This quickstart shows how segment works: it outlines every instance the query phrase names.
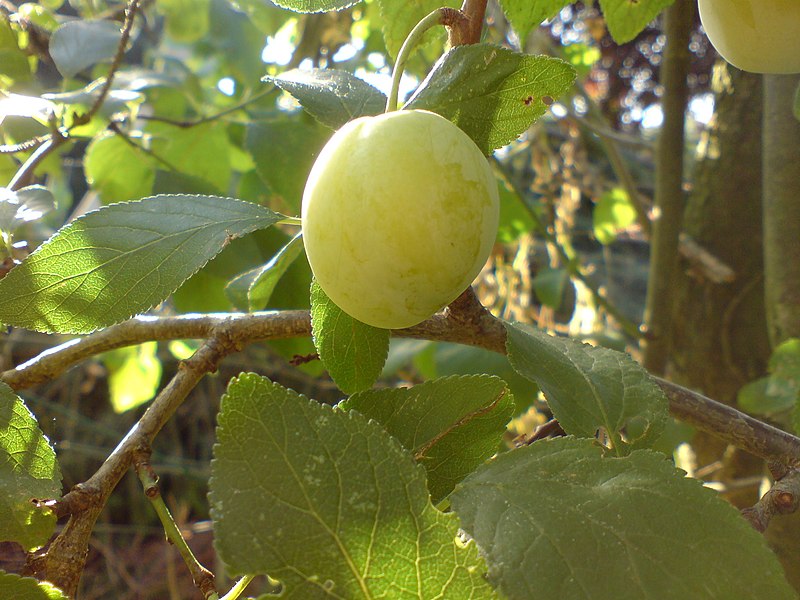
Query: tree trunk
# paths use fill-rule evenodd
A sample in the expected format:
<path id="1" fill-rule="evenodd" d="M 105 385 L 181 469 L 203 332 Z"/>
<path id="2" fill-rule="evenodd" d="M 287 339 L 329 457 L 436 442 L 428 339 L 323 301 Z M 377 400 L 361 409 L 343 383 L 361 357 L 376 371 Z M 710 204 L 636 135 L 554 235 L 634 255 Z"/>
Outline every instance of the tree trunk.
<path id="1" fill-rule="evenodd" d="M 734 404 L 737 392 L 742 385 L 764 374 L 770 349 L 765 316 L 762 249 L 762 169 L 761 132 L 762 76 L 745 73 L 721 63 L 715 68 L 714 85 L 716 99 L 715 116 L 701 143 L 700 154 L 693 178 L 694 184 L 684 217 L 685 231 L 736 272 L 736 280 L 727 284 L 715 284 L 682 268 L 674 282 L 673 319 L 671 329 L 673 379 L 725 403 Z M 718 461 L 726 452 L 724 444 L 708 436 L 698 436 L 694 444 L 700 467 Z M 760 469 L 760 463 L 740 455 L 725 463 L 731 468 L 713 475 L 714 479 L 731 480 Z M 738 506 L 753 505 L 758 489 L 754 486 L 727 496 Z"/>

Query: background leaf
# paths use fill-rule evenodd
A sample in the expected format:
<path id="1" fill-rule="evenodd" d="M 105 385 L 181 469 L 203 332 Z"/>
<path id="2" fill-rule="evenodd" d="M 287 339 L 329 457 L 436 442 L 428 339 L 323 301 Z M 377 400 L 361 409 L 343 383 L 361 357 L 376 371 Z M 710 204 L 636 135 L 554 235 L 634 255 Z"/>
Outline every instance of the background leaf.
<path id="1" fill-rule="evenodd" d="M 262 310 L 266 307 L 278 282 L 297 258 L 303 251 L 302 234 L 298 233 L 282 248 L 264 265 L 245 272 L 229 282 L 225 288 L 225 293 L 233 305 L 238 309 L 250 312 Z"/>
<path id="2" fill-rule="evenodd" d="M 143 198 L 152 192 L 155 175 L 153 160 L 142 151 L 132 147 L 122 137 L 110 132 L 104 132 L 90 142 L 86 150 L 84 165 L 87 182 L 100 194 L 103 203 L 107 204 Z"/>
<path id="3" fill-rule="evenodd" d="M 672 4 L 675 0 L 651 0 L 643 1 L 621 0 L 599 0 L 609 31 L 617 44 L 623 44 L 632 40 L 664 9 Z"/>
<path id="4" fill-rule="evenodd" d="M 530 30 L 537 27 L 545 20 L 555 17 L 561 9 L 573 2 L 570 0 L 500 0 L 501 5 L 509 21 L 519 37 L 523 49 Z"/>
<path id="5" fill-rule="evenodd" d="M 615 188 L 603 194 L 595 206 L 592 213 L 594 234 L 596 239 L 603 245 L 607 245 L 614 241 L 619 233 L 636 222 L 636 210 L 624 189 L 620 188 Z"/>
<path id="6" fill-rule="evenodd" d="M 0 572 L 0 597 L 12 600 L 68 600 L 67 596 L 47 582 L 40 582 L 35 579 L 28 577 L 21 577 L 15 574 Z"/>
<path id="7" fill-rule="evenodd" d="M 486 154 L 509 143 L 522 133 L 547 110 L 546 98 L 550 102 L 562 95 L 571 85 L 575 78 L 575 70 L 564 61 L 552 57 L 526 55 L 488 44 L 475 44 L 454 47 L 442 57 L 403 108 L 410 109 L 425 109 L 442 115 L 454 122 L 467 133 Z"/>
<path id="8" fill-rule="evenodd" d="M 392 58 L 396 58 L 402 44 L 415 25 L 432 11 L 441 7 L 459 8 L 462 3 L 458 0 L 378 0 L 382 18 L 381 22 L 386 49 Z M 437 34 L 444 40 L 444 28 L 438 28 L 427 34 L 423 39 L 430 40 Z"/>
<path id="9" fill-rule="evenodd" d="M 255 161 L 257 173 L 275 195 L 279 197 L 277 201 L 286 208 L 286 212 L 300 213 L 301 200 L 307 177 L 315 159 L 331 134 L 330 130 L 319 125 L 313 121 L 307 122 L 296 117 L 276 119 L 254 123 L 248 126 L 245 145 Z"/>
<path id="10" fill-rule="evenodd" d="M 162 366 L 157 356 L 157 342 L 153 341 L 143 344 L 117 349 L 99 356 L 108 371 L 108 380 L 110 401 L 115 413 L 121 413 L 137 407 L 146 402 L 150 401 L 155 395 L 160 383 L 162 372 Z"/>
<path id="11" fill-rule="evenodd" d="M 314 68 L 309 71 L 294 69 L 275 77 L 265 78 L 296 98 L 305 110 L 325 126 L 337 129 L 349 121 L 359 117 L 378 115 L 385 111 L 387 99 L 385 95 L 367 82 L 346 71 L 335 69 L 320 69 Z"/>
<path id="12" fill-rule="evenodd" d="M 311 316 L 313 340 L 321 360 L 331 377 L 340 389 L 348 395 L 371 387 L 380 375 L 388 353 L 390 334 L 389 330 L 377 328 L 363 323 L 353 318 L 336 306 L 317 283 L 315 279 L 311 282 Z"/>
<path id="13" fill-rule="evenodd" d="M 217 254 L 230 240 L 255 230 L 268 227 L 282 218 L 279 214 L 257 205 L 228 198 L 208 196 L 155 196 L 144 200 L 111 205 L 87 214 L 64 227 L 0 281 L 0 322 L 43 332 L 86 333 L 120 321 L 149 309 L 165 299 L 191 275 Z"/>
<path id="14" fill-rule="evenodd" d="M 689 479 L 659 453 L 641 449 L 624 458 L 603 457 L 600 448 L 590 440 L 560 438 L 539 442 L 498 456 L 463 482 L 452 495 L 452 505 L 466 531 L 478 542 L 490 566 L 490 578 L 510 600 L 537 598 L 612 598 L 616 600 L 669 599 L 795 598 L 779 564 L 762 537 L 739 515 L 738 511 L 697 480 Z"/>
<path id="15" fill-rule="evenodd" d="M 17 37 L 8 20 L 4 12 L 0 17 L 0 75 L 4 75 L 14 80 L 27 81 L 31 76 L 30 68 L 26 54 L 19 48 Z"/>
<path id="16" fill-rule="evenodd" d="M 657 439 L 663 430 L 668 414 L 668 404 L 663 392 L 642 367 L 626 354 L 601 347 L 594 347 L 564 338 L 557 338 L 529 328 L 508 324 L 506 328 L 508 336 L 507 349 L 512 364 L 519 373 L 537 382 L 544 393 L 552 412 L 567 433 L 583 437 L 594 438 L 598 429 L 603 429 L 610 438 L 616 452 L 624 453 L 635 447 L 648 446 Z M 622 437 L 627 429 L 627 439 Z"/>
<path id="17" fill-rule="evenodd" d="M 483 462 L 497 452 L 507 425 L 514 413 L 514 400 L 505 383 L 499 378 L 486 375 L 455 376 L 438 379 L 407 388 L 369 390 L 355 394 L 337 405 L 344 410 L 355 410 L 381 424 L 389 433 L 400 441 L 427 470 L 429 489 L 434 503 L 438 503 L 450 493 L 456 484 Z"/>
<path id="18" fill-rule="evenodd" d="M 233 573 L 268 573 L 284 582 L 286 598 L 308 599 L 321 598 L 490 598 L 494 595 L 482 576 L 484 570 L 475 545 L 456 542 L 458 524 L 454 515 L 440 513 L 430 503 L 423 469 L 378 425 L 355 413 L 344 413 L 312 401 L 254 374 L 245 374 L 232 381 L 222 400 L 210 485 L 210 501 L 217 551 Z"/>
<path id="19" fill-rule="evenodd" d="M 115 54 L 121 38 L 120 27 L 118 23 L 102 20 L 91 21 L 76 20 L 66 22 L 53 32 L 49 45 L 49 52 L 59 72 L 65 77 L 72 77 L 87 68 L 97 63 L 112 59 Z"/>
<path id="20" fill-rule="evenodd" d="M 45 544 L 55 530 L 56 518 L 50 509 L 35 506 L 32 500 L 55 499 L 61 497 L 61 474 L 54 451 L 40 429 L 35 419 L 19 397 L 5 383 L 0 383 L 0 540 L 18 542 L 24 549 L 31 551 Z M 11 597 L 0 594 L 4 598 Z"/>

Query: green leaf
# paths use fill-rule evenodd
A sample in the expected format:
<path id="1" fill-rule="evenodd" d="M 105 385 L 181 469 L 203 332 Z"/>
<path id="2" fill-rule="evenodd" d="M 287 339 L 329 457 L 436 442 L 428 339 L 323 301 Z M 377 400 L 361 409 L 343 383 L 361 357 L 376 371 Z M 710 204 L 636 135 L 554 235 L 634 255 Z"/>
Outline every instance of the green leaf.
<path id="1" fill-rule="evenodd" d="M 408 109 L 424 109 L 441 114 L 461 127 L 486 154 L 507 144 L 525 131 L 546 112 L 548 104 L 563 94 L 575 80 L 575 70 L 564 61 L 552 57 L 525 55 L 488 44 L 474 44 L 454 47 L 443 56 L 404 107 Z"/>
<path id="2" fill-rule="evenodd" d="M 497 238 L 498 242 L 506 244 L 514 243 L 523 235 L 533 232 L 536 228 L 536 223 L 523 201 L 513 189 L 505 176 L 497 170 L 494 171 L 502 185 L 498 185 L 500 201 L 500 214 Z"/>
<path id="3" fill-rule="evenodd" d="M 14 80 L 21 81 L 26 81 L 30 79 L 31 75 L 30 66 L 27 58 L 25 54 L 19 47 L 16 34 L 12 28 L 5 12 L 0 13 L 0 75 L 4 75 Z"/>
<path id="4" fill-rule="evenodd" d="M 360 0 L 272 0 L 276 5 L 296 12 L 305 13 L 325 12 L 342 10 L 357 3 Z"/>
<path id="5" fill-rule="evenodd" d="M 390 334 L 389 330 L 377 328 L 363 323 L 351 317 L 334 304 L 317 283 L 312 279 L 311 290 L 311 316 L 313 340 L 321 360 L 331 377 L 340 389 L 348 395 L 371 387 L 380 375 L 388 353 Z"/>
<path id="6" fill-rule="evenodd" d="M 459 8 L 462 3 L 458 0 L 377 0 L 380 8 L 383 33 L 386 48 L 393 59 L 396 57 L 405 39 L 417 23 L 434 10 L 441 7 Z M 433 39 L 432 35 L 439 34 L 444 40 L 444 31 L 442 27 L 439 31 L 435 30 L 426 34 L 423 44 Z"/>
<path id="7" fill-rule="evenodd" d="M 509 600 L 540 598 L 596 598 L 620 600 L 701 598 L 722 600 L 754 598 L 787 599 L 797 597 L 784 578 L 780 565 L 761 537 L 734 508 L 696 480 L 688 478 L 659 453 L 641 449 L 624 458 L 607 458 L 593 441 L 562 438 L 540 442 L 498 456 L 458 486 L 450 498 L 465 530 L 478 542 L 488 561 L 490 578 Z"/>
<path id="8" fill-rule="evenodd" d="M 51 192 L 46 188 L 40 185 L 31 185 L 15 191 L 0 187 L 0 232 L 12 233 L 24 223 L 37 220 L 55 208 L 55 200 Z"/>
<path id="9" fill-rule="evenodd" d="M 607 436 L 615 452 L 622 455 L 637 447 L 648 446 L 661 436 L 668 414 L 668 403 L 661 389 L 643 368 L 626 354 L 601 347 L 594 347 L 564 338 L 556 338 L 535 330 L 511 324 L 506 327 L 508 336 L 507 349 L 512 364 L 519 373 L 537 382 L 544 393 L 552 412 L 567 433 L 583 437 L 594 437 L 601 428 Z"/>
<path id="10" fill-rule="evenodd" d="M 54 31 L 50 39 L 49 48 L 50 54 L 59 72 L 65 77 L 73 77 L 80 72 L 93 65 L 113 58 L 117 50 L 121 37 L 119 24 L 104 20 L 89 21 L 79 20 L 66 22 Z"/>
<path id="11" fill-rule="evenodd" d="M 385 95 L 367 82 L 346 71 L 334 69 L 315 69 L 309 71 L 294 69 L 275 77 L 265 77 L 264 80 L 273 83 L 296 98 L 307 112 L 324 125 L 337 130 L 349 121 L 359 117 L 377 115 L 384 112 L 387 100 Z"/>
<path id="12" fill-rule="evenodd" d="M 17 600 L 70 600 L 64 593 L 47 582 L 40 582 L 33 578 L 20 576 L 15 574 L 7 573 L 0 571 L 0 597 L 3 598 Z"/>
<path id="13" fill-rule="evenodd" d="M 500 0 L 501 6 L 513 28 L 517 32 L 523 48 L 528 35 L 532 28 L 538 27 L 543 21 L 555 17 L 561 9 L 570 4 L 572 0 Z"/>
<path id="14" fill-rule="evenodd" d="M 427 470 L 429 488 L 433 502 L 437 503 L 447 496 L 460 481 L 497 452 L 507 425 L 513 416 L 514 401 L 504 381 L 496 377 L 485 375 L 444 377 L 408 388 L 369 390 L 355 394 L 338 405 L 342 410 L 354 410 L 379 423 L 393 436 L 399 440 Z"/>
<path id="15" fill-rule="evenodd" d="M 636 222 L 636 210 L 630 200 L 626 191 L 621 188 L 614 188 L 602 195 L 593 210 L 593 226 L 595 238 L 603 245 L 607 245 L 614 241 L 619 233 Z"/>
<path id="16" fill-rule="evenodd" d="M 159 12 L 165 15 L 166 31 L 174 40 L 184 43 L 191 43 L 199 40 L 208 34 L 209 26 L 209 16 L 210 0 L 159 0 L 157 4 Z"/>
<path id="17" fill-rule="evenodd" d="M 645 1 L 631 0 L 599 0 L 609 31 L 617 44 L 623 44 L 632 40 L 664 9 L 672 4 L 675 0 L 649 0 Z"/>
<path id="18" fill-rule="evenodd" d="M 302 234 L 298 233 L 268 262 L 264 265 L 247 271 L 229 282 L 225 288 L 225 292 L 230 301 L 237 309 L 249 312 L 263 310 L 267 305 L 278 282 L 295 260 L 303 251 Z"/>
<path id="19" fill-rule="evenodd" d="M 798 396 L 796 391 L 790 394 L 778 394 L 770 393 L 771 377 L 763 377 L 745 384 L 737 393 L 737 402 L 740 409 L 752 414 L 763 415 L 771 415 L 792 408 L 798 402 Z"/>
<path id="20" fill-rule="evenodd" d="M 149 122 L 147 130 L 153 136 L 152 145 L 153 152 L 182 174 L 202 179 L 210 183 L 220 192 L 227 192 L 232 174 L 232 168 L 230 163 L 229 142 L 225 122 L 216 121 L 187 128 L 179 128 L 167 123 Z"/>
<path id="21" fill-rule="evenodd" d="M 541 303 L 554 309 L 558 309 L 562 303 L 566 285 L 569 280 L 569 275 L 566 269 L 562 269 L 542 268 L 536 275 L 531 282 L 532 287 L 537 297 Z"/>
<path id="22" fill-rule="evenodd" d="M 157 356 L 157 342 L 151 341 L 137 346 L 120 348 L 104 354 L 100 357 L 108 372 L 109 393 L 111 405 L 116 413 L 121 413 L 137 407 L 146 402 L 150 401 L 155 395 L 160 383 L 162 371 L 162 365 Z"/>
<path id="23" fill-rule="evenodd" d="M 227 198 L 208 196 L 155 196 L 144 200 L 111 205 L 85 215 L 64 227 L 0 281 L 0 322 L 43 332 L 86 333 L 120 321 L 149 309 L 165 299 L 189 277 L 213 257 L 232 239 L 269 226 L 280 220 L 282 216 L 258 205 Z"/>
<path id="24" fill-rule="evenodd" d="M 423 469 L 378 425 L 353 412 L 334 411 L 254 374 L 245 374 L 232 381 L 221 402 L 209 495 L 217 551 L 232 573 L 268 573 L 284 582 L 286 598 L 309 600 L 317 598 L 391 598 L 395 599 L 492 598 L 494 593 L 482 577 L 484 569 L 475 544 L 456 541 L 458 525 L 455 515 L 438 512 L 430 503 Z"/>
<path id="25" fill-rule="evenodd" d="M 800 406 L 800 338 L 790 338 L 776 347 L 771 356 L 768 364 L 769 376 L 758 379 L 747 384 L 740 389 L 737 395 L 737 401 L 742 409 L 754 414 L 770 415 L 790 408 L 795 407 L 794 420 L 797 420 L 798 406 Z"/>
<path id="26" fill-rule="evenodd" d="M 104 132 L 89 143 L 84 156 L 84 168 L 88 184 L 98 191 L 104 204 L 143 198 L 151 193 L 155 175 L 153 160 L 143 152 L 133 147 L 121 136 L 108 132 Z"/>
<path id="27" fill-rule="evenodd" d="M 247 128 L 246 148 L 251 153 L 256 164 L 256 171 L 261 178 L 279 198 L 280 203 L 295 214 L 300 214 L 301 199 L 307 178 L 315 159 L 331 134 L 327 128 L 295 118 L 282 118 L 250 124 Z"/>
<path id="28" fill-rule="evenodd" d="M 35 506 L 34 500 L 55 499 L 60 497 L 61 474 L 54 451 L 39 428 L 35 418 L 20 399 L 6 384 L 0 382 L 0 540 L 18 542 L 26 551 L 31 551 L 45 544 L 54 531 L 56 520 L 55 514 L 48 508 Z"/>

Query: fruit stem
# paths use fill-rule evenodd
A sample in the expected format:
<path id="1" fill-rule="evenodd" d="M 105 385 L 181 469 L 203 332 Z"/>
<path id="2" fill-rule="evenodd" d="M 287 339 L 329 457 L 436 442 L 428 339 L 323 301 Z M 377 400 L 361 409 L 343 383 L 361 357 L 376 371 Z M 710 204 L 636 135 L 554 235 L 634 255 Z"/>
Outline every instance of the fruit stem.
<path id="1" fill-rule="evenodd" d="M 417 23 L 405 39 L 399 51 L 394 67 L 391 91 L 388 98 L 385 112 L 397 111 L 399 89 L 400 83 L 405 67 L 407 60 L 419 42 L 426 31 L 438 25 L 445 24 L 447 18 L 446 11 L 452 11 L 453 9 L 438 8 L 430 13 Z"/>

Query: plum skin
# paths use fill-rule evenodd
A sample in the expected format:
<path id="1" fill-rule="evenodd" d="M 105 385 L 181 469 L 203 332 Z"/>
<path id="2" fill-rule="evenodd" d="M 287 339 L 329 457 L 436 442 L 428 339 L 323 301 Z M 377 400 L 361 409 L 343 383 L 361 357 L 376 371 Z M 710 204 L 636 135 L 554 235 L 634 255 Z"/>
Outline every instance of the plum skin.
<path id="1" fill-rule="evenodd" d="M 741 70 L 757 73 L 784 74 L 800 72 L 800 3 L 796 0 L 697 0 L 701 21 L 711 43 L 724 59 Z"/>
<path id="2" fill-rule="evenodd" d="M 425 320 L 460 295 L 480 272 L 494 245 L 499 217 L 498 184 L 485 156 L 465 132 L 440 115 L 423 110 L 400 110 L 376 116 L 354 119 L 338 130 L 324 147 L 311 170 L 302 199 L 302 223 L 304 243 L 312 272 L 323 291 L 343 310 L 357 320 L 376 327 L 394 329 L 410 327 Z"/>

